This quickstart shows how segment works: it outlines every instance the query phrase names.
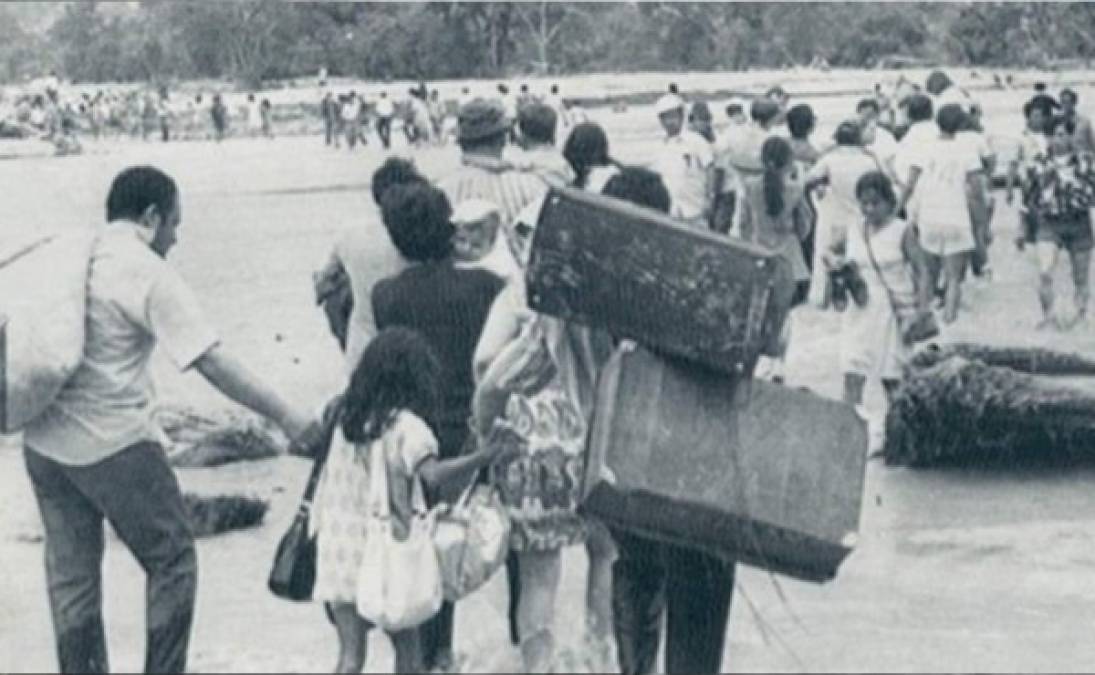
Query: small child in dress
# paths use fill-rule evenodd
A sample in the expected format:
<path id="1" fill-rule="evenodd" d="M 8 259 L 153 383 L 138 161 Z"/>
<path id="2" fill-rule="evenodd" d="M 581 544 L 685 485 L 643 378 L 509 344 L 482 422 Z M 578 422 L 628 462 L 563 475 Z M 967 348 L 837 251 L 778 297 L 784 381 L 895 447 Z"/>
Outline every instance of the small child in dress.
<path id="1" fill-rule="evenodd" d="M 340 647 L 336 673 L 361 672 L 367 656 L 367 634 L 373 626 L 356 612 L 357 580 L 368 542 L 365 535 L 368 518 L 370 453 L 385 452 L 393 532 L 397 538 L 406 538 L 412 515 L 426 509 L 422 489 L 415 489 L 418 480 L 428 489 L 456 482 L 469 482 L 477 471 L 493 462 L 500 450 L 486 447 L 464 456 L 443 461 L 438 458 L 438 442 L 431 427 L 438 405 L 441 367 L 428 342 L 420 334 L 400 327 L 381 331 L 364 352 L 352 376 L 337 415 L 330 448 L 317 491 L 312 521 L 318 542 L 316 583 L 313 596 L 316 601 L 325 602 L 337 631 Z M 418 627 L 390 635 L 396 654 L 395 673 L 424 672 Z"/>

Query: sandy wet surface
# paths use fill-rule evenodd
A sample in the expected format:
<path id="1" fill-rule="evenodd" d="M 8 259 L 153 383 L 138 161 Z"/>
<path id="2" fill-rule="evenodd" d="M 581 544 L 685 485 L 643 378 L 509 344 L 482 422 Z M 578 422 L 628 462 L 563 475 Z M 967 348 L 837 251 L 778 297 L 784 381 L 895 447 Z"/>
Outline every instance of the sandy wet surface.
<path id="1" fill-rule="evenodd" d="M 1095 661 L 1095 644 L 1088 640 L 1095 597 L 1095 464 L 922 471 L 887 468 L 873 461 L 868 470 L 860 542 L 835 581 L 821 586 L 772 577 L 753 568 L 740 568 L 725 666 L 732 671 L 1083 671 Z M 167 145 L 126 143 L 90 149 L 83 157 L 0 161 L 2 237 L 90 223 L 100 218 L 108 182 L 122 166 L 152 162 L 176 175 L 184 195 L 184 224 L 173 262 L 194 288 L 228 344 L 301 405 L 317 407 L 341 384 L 339 353 L 311 299 L 310 272 L 323 261 L 334 235 L 343 227 L 371 227 L 381 236 L 366 188 L 371 172 L 382 159 L 374 146 L 356 153 L 330 151 L 314 138 Z M 186 489 L 209 492 L 243 491 L 272 499 L 272 508 L 261 528 L 201 541 L 198 613 L 191 651 L 192 670 L 211 672 L 313 671 L 330 669 L 335 657 L 335 637 L 317 606 L 288 604 L 271 597 L 264 585 L 273 548 L 292 515 L 309 466 L 299 459 L 283 458 L 261 463 L 179 472 Z M 0 671 L 42 671 L 56 668 L 45 595 L 40 525 L 19 451 L 0 444 L 0 557 L 6 570 L 0 583 Z M 1087 327 L 1066 335 L 1033 331 L 1037 318 L 1033 258 L 1010 247 L 1016 214 L 1002 206 L 996 220 L 995 281 L 968 285 L 967 310 L 947 337 L 1095 351 L 1095 334 Z M 138 566 L 116 539 L 110 541 L 105 563 L 106 609 L 113 668 L 136 671 L 143 661 L 143 578 Z M 518 668 L 519 658 L 506 639 L 504 581 L 499 578 L 460 605 L 456 645 L 472 670 L 505 671 Z M 789 368 L 790 381 L 829 396 L 839 396 L 840 376 L 836 365 L 838 320 L 807 309 L 796 320 L 796 344 Z M 585 560 L 580 549 L 567 551 L 557 624 L 568 665 L 579 669 L 586 664 L 579 647 Z M 620 159 L 639 161 L 655 142 L 649 109 L 595 113 L 605 123 Z M 202 408 L 226 404 L 193 375 L 181 376 L 156 363 L 162 397 Z M 456 164 L 456 151 L 450 148 L 422 151 L 416 160 L 430 176 L 439 176 Z M 982 97 L 998 128 L 1017 125 L 1016 98 Z M 823 134 L 852 103 L 849 98 L 819 101 Z M 391 649 L 377 638 L 367 669 L 378 672 L 390 667 Z M 1069 289 L 1063 268 L 1058 287 Z"/>

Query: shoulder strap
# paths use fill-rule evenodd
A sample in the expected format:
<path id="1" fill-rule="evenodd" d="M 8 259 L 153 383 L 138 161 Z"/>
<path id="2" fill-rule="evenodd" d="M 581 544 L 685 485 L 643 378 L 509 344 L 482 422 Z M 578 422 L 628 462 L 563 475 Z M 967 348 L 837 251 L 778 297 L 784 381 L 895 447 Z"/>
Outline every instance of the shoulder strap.
<path id="1" fill-rule="evenodd" d="M 886 281 L 881 269 L 875 257 L 869 234 L 869 228 L 865 220 L 863 223 L 863 236 L 869 259 L 878 277 L 879 281 L 885 290 L 892 308 L 896 314 L 898 304 L 896 301 L 894 293 Z"/>
<path id="2" fill-rule="evenodd" d="M 340 395 L 330 402 L 325 409 L 323 415 L 324 434 L 322 443 L 317 451 L 303 498 L 304 503 L 311 504 L 330 450 L 336 426 L 341 419 L 342 404 L 343 400 Z"/>

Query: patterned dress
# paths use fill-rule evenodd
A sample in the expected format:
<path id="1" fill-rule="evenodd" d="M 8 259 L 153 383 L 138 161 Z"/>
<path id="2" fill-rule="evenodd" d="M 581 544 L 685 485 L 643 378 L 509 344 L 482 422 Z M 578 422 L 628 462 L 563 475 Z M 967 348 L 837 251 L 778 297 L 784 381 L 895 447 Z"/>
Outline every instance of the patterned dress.
<path id="1" fill-rule="evenodd" d="M 369 458 L 371 452 L 384 452 L 386 456 L 393 527 L 395 537 L 405 537 L 412 513 L 426 509 L 423 493 L 415 471 L 424 459 L 438 454 L 438 443 L 429 427 L 422 419 L 407 411 L 400 411 L 382 437 L 365 447 L 346 441 L 340 428 L 335 429 L 329 454 L 320 479 L 311 520 L 312 531 L 318 536 L 317 574 L 313 597 L 317 602 L 354 603 L 360 567 L 365 553 L 370 481 Z"/>
<path id="2" fill-rule="evenodd" d="M 586 534 L 584 520 L 576 513 L 584 468 L 586 424 L 578 404 L 569 394 L 549 348 L 546 320 L 540 319 L 532 324 L 497 357 L 484 379 L 476 413 L 486 443 L 516 448 L 512 458 L 491 466 L 491 479 L 513 522 L 510 547 L 515 551 L 556 549 L 583 541 Z"/>

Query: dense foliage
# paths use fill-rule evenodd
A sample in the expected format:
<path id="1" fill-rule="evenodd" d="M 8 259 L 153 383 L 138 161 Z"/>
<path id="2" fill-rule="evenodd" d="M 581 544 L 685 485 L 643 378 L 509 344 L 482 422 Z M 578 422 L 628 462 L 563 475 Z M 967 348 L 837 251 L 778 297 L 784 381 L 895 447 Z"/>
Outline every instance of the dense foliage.
<path id="1" fill-rule="evenodd" d="M 132 81 L 216 77 L 254 84 L 264 79 L 312 76 L 324 65 L 331 74 L 375 78 L 441 78 L 591 71 L 738 69 L 828 63 L 833 66 L 868 67 L 904 59 L 975 65 L 1043 67 L 1095 55 L 1095 5 L 1080 3 L 589 3 L 437 2 L 410 4 L 285 2 L 270 0 L 231 2 L 174 2 L 170 0 L 146 0 L 124 3 L 0 4 L 0 80 L 12 81 L 53 69 L 75 81 Z"/>

